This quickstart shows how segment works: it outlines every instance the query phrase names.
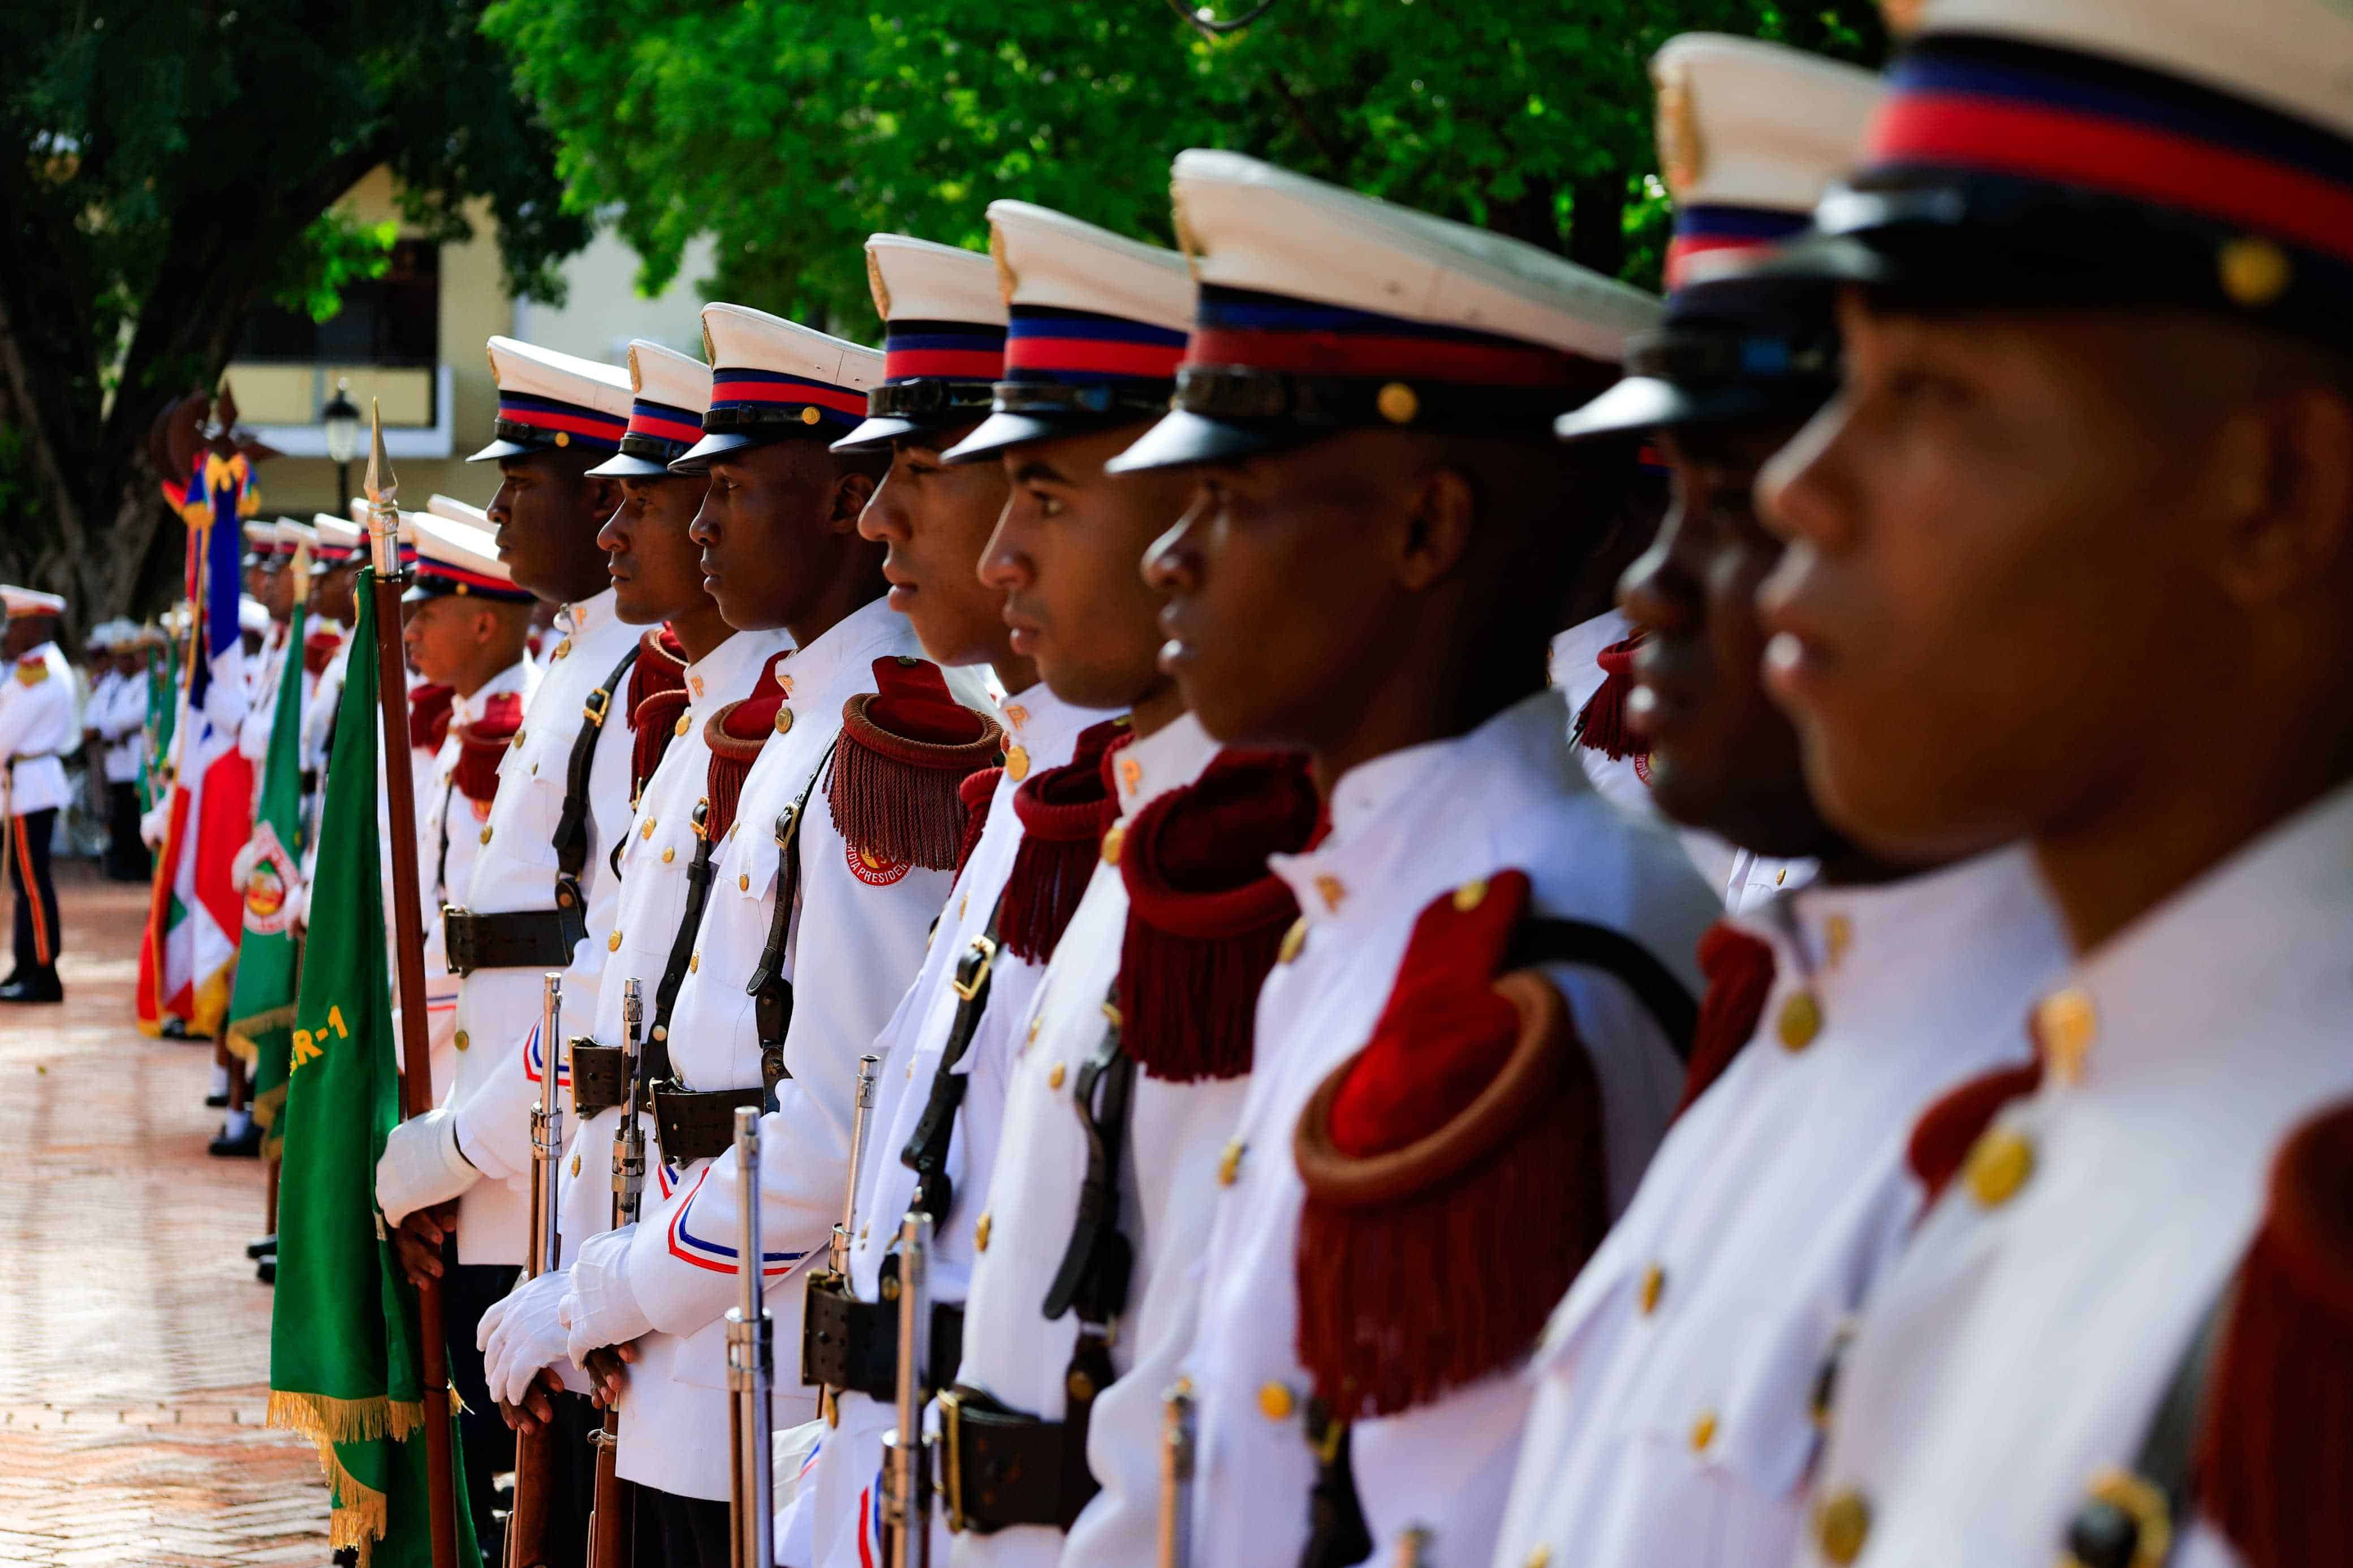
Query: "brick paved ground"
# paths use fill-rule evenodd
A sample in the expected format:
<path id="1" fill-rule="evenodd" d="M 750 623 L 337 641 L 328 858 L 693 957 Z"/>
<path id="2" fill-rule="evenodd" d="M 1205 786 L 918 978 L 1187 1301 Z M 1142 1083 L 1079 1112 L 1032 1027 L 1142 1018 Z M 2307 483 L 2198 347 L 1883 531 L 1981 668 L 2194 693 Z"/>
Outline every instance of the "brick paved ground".
<path id="1" fill-rule="evenodd" d="M 184 1564 L 326 1564 L 326 1496 L 310 1445 L 265 1426 L 270 1289 L 257 1282 L 241 1249 L 262 1227 L 262 1176 L 259 1162 L 212 1160 L 204 1150 L 221 1115 L 202 1106 L 211 1058 L 209 1047 L 142 1039 L 131 1022 L 143 889 L 100 881 L 81 865 L 62 863 L 64 1008 L 0 1008 L 0 1149 L 8 1152 L 12 1188 L 0 1222 L 0 1563 L 151 1568 Z"/>

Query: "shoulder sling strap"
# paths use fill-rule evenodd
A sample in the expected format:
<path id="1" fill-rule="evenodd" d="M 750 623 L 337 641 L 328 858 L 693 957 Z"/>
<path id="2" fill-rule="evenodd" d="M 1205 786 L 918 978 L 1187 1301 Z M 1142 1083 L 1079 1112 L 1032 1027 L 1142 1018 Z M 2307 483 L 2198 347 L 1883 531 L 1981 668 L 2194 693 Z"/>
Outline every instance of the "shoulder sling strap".
<path id="1" fill-rule="evenodd" d="M 1110 1022 L 1101 1044 L 1078 1072 L 1073 1095 L 1074 1109 L 1086 1132 L 1089 1157 L 1071 1239 L 1041 1310 L 1050 1321 L 1076 1307 L 1083 1323 L 1108 1324 L 1124 1311 L 1132 1265 L 1132 1248 L 1119 1227 L 1121 1160 L 1126 1137 L 1136 1064 L 1123 1049 L 1115 984 L 1103 1007 Z"/>
<path id="2" fill-rule="evenodd" d="M 960 1000 L 921 1117 L 900 1157 L 902 1163 L 918 1176 L 909 1210 L 930 1213 L 937 1225 L 945 1225 L 954 1202 L 954 1184 L 945 1169 L 958 1112 L 969 1084 L 969 1076 L 955 1070 L 965 1055 L 988 1001 L 994 959 L 997 952 L 997 921 L 994 911 L 984 932 L 975 937 L 958 963 L 952 986 Z"/>
<path id="3" fill-rule="evenodd" d="M 793 1012 L 793 985 L 782 970 L 800 883 L 798 844 L 801 827 L 811 800 L 833 757 L 839 734 L 828 747 L 797 801 L 776 817 L 774 831 L 779 859 L 770 930 L 754 974 L 744 989 L 754 998 L 755 1029 L 762 1045 L 763 1086 L 768 1109 L 775 1109 L 775 1086 L 786 1076 L 781 1053 Z"/>
<path id="4" fill-rule="evenodd" d="M 1625 984 L 1666 1036 L 1679 1060 L 1688 1061 L 1698 1014 L 1697 1004 L 1673 973 L 1635 939 L 1620 931 L 1579 920 L 1531 917 L 1515 931 L 1507 962 L 1514 969 L 1557 963 L 1601 970 Z"/>
<path id="5" fill-rule="evenodd" d="M 641 1078 L 649 1086 L 668 1082 L 673 1078 L 668 1048 L 668 1026 L 676 997 L 690 963 L 713 879 L 712 842 L 707 832 L 708 800 L 698 801 L 692 815 L 692 829 L 697 844 L 687 871 L 688 891 L 684 910 L 656 991 L 653 1022 L 647 1043 Z"/>
<path id="6" fill-rule="evenodd" d="M 2179 1551 L 2193 1510 L 2193 1473 L 2200 1418 L 2213 1363 L 2235 1291 L 2235 1279 L 2203 1316 L 2166 1387 L 2126 1476 L 2096 1487 L 2070 1517 L 2061 1562 L 2064 1568 L 2160 1568 Z M 2147 1538 L 2160 1532 L 2162 1542 Z"/>
<path id="7" fill-rule="evenodd" d="M 578 879 L 588 853 L 589 783 L 598 739 L 602 734 L 614 695 L 639 656 L 640 645 L 633 639 L 629 649 L 584 702 L 584 721 L 572 744 L 566 771 L 565 795 L 551 841 L 559 864 L 554 896 L 566 952 L 586 935 L 585 896 Z"/>

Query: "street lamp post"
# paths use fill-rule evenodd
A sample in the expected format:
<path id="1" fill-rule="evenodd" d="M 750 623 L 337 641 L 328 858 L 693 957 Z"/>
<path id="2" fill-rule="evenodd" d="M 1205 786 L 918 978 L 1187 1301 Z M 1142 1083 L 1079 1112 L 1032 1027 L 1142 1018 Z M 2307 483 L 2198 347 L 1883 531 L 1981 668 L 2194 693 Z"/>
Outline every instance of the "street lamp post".
<path id="1" fill-rule="evenodd" d="M 321 412 L 328 455 L 338 469 L 339 510 L 348 510 L 351 495 L 349 468 L 356 456 L 361 414 L 349 397 L 348 380 L 340 377 L 335 393 Z"/>

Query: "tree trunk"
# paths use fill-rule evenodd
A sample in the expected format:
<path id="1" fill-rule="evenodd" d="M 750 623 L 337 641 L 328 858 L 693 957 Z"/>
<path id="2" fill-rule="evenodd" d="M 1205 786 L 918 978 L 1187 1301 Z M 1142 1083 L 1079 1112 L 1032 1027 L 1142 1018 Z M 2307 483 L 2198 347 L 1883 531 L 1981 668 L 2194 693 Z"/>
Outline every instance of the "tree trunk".
<path id="1" fill-rule="evenodd" d="M 1626 264 L 1627 253 L 1623 217 L 1628 180 L 1621 169 L 1575 179 L 1571 187 L 1572 209 L 1567 255 L 1572 261 L 1608 277 L 1616 278 Z"/>

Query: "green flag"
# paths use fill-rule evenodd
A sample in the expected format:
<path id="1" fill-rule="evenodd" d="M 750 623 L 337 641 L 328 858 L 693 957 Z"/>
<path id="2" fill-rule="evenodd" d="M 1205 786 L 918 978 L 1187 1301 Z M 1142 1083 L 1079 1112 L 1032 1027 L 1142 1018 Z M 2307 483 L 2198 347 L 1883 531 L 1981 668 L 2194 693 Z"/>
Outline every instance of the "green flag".
<path id="1" fill-rule="evenodd" d="M 254 1115 L 265 1130 L 265 1154 L 277 1153 L 283 1145 L 275 1123 L 284 1100 L 296 998 L 297 944 L 294 927 L 301 902 L 301 736 L 302 726 L 304 607 L 298 603 L 293 610 L 251 838 L 242 854 L 243 929 L 226 1030 L 227 1044 L 253 1068 Z"/>
<path id="2" fill-rule="evenodd" d="M 311 891 L 308 934 L 290 1045 L 290 1073 L 276 1128 L 283 1141 L 279 1265 L 272 1320 L 269 1423 L 303 1432 L 317 1443 L 329 1475 L 332 1546 L 356 1548 L 362 1568 L 424 1568 L 431 1560 L 416 1294 L 398 1269 L 374 1202 L 374 1169 L 398 1114 L 399 1078 L 391 1012 L 377 847 L 378 678 L 369 570 L 362 571 L 358 617 L 324 789 L 318 882 Z M 459 1486 L 459 1562 L 474 1562 L 478 1553 Z"/>
<path id="3" fill-rule="evenodd" d="M 148 668 L 148 715 L 146 724 L 148 742 L 139 781 L 142 813 L 153 809 L 156 802 L 168 795 L 169 781 L 164 776 L 168 768 L 176 715 L 179 687 L 179 650 L 176 637 L 165 636 L 160 655 L 151 657 Z"/>

